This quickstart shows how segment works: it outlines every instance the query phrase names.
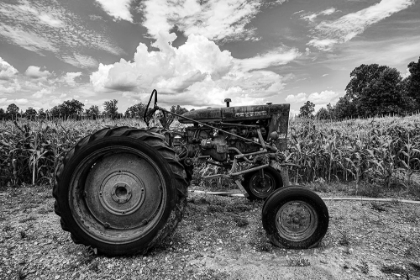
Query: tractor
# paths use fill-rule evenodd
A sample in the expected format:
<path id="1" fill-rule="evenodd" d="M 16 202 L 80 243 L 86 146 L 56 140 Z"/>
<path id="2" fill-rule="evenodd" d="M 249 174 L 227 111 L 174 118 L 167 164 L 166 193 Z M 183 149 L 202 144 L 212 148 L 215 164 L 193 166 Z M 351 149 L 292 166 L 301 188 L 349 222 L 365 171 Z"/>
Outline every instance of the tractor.
<path id="1" fill-rule="evenodd" d="M 142 129 L 127 127 L 104 128 L 82 139 L 71 149 L 57 166 L 53 194 L 55 201 L 55 213 L 59 215 L 62 229 L 69 232 L 74 243 L 95 247 L 99 253 L 110 256 L 144 254 L 173 233 L 182 218 L 187 202 L 188 190 L 192 177 L 194 165 L 198 160 L 221 167 L 222 173 L 211 175 L 203 179 L 224 178 L 232 180 L 249 200 L 264 200 L 262 211 L 262 223 L 269 239 L 276 246 L 293 249 L 304 249 L 317 246 L 327 232 L 329 220 L 328 210 L 322 199 L 315 193 L 303 187 L 290 185 L 287 172 L 289 164 L 284 153 L 287 148 L 287 136 L 290 104 L 269 104 L 264 105 L 230 107 L 231 99 L 225 99 L 226 107 L 194 110 L 180 115 L 173 113 L 157 105 L 157 90 L 151 93 L 144 117 L 147 128 Z M 176 117 L 184 127 L 180 130 L 170 130 L 168 123 L 170 117 Z M 150 119 L 159 113 L 162 126 L 149 128 Z M 151 102 L 154 96 L 153 108 Z"/>

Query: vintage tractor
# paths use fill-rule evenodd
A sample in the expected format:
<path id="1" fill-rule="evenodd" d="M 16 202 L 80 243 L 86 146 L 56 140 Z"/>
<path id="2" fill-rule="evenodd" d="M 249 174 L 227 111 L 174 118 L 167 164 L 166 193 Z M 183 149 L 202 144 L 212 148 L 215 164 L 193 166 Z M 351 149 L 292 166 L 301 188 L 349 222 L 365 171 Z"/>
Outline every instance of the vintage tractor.
<path id="1" fill-rule="evenodd" d="M 271 242 L 277 246 L 296 249 L 310 248 L 317 245 L 322 239 L 328 228 L 329 217 L 326 205 L 318 195 L 302 187 L 289 185 L 287 166 L 283 152 L 286 148 L 289 110 L 289 104 L 229 107 L 230 99 L 226 99 L 227 108 L 194 110 L 181 115 L 171 113 L 157 105 L 157 93 L 154 89 L 148 103 L 144 119 L 148 127 L 151 116 L 158 110 L 162 113 L 161 122 L 163 126 L 141 129 L 128 127 L 104 128 L 80 140 L 67 154 L 56 170 L 56 177 L 53 193 L 55 200 L 55 213 L 61 217 L 61 225 L 64 230 L 69 231 L 74 242 L 91 246 L 99 252 L 109 256 L 145 253 L 173 232 L 181 220 L 187 203 L 188 187 L 191 180 L 194 164 L 199 159 L 218 166 L 225 173 L 208 176 L 207 179 L 221 177 L 232 179 L 248 199 L 265 199 L 262 211 L 262 223 Z M 171 131 L 166 123 L 170 114 L 176 115 L 185 126 L 183 130 Z M 154 95 L 154 107 L 149 108 Z"/>

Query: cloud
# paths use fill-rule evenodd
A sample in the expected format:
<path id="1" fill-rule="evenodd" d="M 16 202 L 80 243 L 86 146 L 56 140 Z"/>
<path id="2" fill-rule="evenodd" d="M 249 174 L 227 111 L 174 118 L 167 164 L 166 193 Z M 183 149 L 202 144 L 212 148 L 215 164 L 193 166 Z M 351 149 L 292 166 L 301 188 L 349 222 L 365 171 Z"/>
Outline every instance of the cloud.
<path id="1" fill-rule="evenodd" d="M 318 13 L 314 13 L 310 14 L 302 15 L 301 18 L 310 22 L 313 22 L 318 16 L 323 15 L 330 15 L 336 12 L 336 9 L 332 7 Z"/>
<path id="2" fill-rule="evenodd" d="M 81 76 L 83 74 L 80 72 L 69 72 L 65 74 L 62 79 L 64 80 L 64 82 L 70 86 L 75 86 L 77 84 L 75 80 L 77 78 Z"/>
<path id="3" fill-rule="evenodd" d="M 249 71 L 255 69 L 263 69 L 271 66 L 275 66 L 282 65 L 286 64 L 300 56 L 300 54 L 298 50 L 294 48 L 287 50 L 282 48 L 278 48 L 280 49 L 273 50 L 265 54 L 256 56 L 251 58 L 243 59 L 236 59 L 235 61 L 243 71 Z"/>
<path id="4" fill-rule="evenodd" d="M 60 58 L 65 62 L 79 68 L 94 68 L 98 66 L 98 61 L 95 59 L 89 56 L 84 55 L 77 53 L 72 53 L 74 54 L 60 56 L 62 57 Z"/>
<path id="5" fill-rule="evenodd" d="M 147 46 L 141 43 L 138 47 L 132 62 L 122 59 L 118 62 L 110 65 L 100 64 L 97 71 L 91 74 L 90 81 L 96 92 L 113 92 L 111 91 L 150 93 L 151 89 L 156 88 L 160 93 L 165 95 L 162 101 L 171 104 L 202 106 L 222 105 L 224 97 L 230 97 L 237 104 L 254 104 L 262 102 L 268 98 L 276 96 L 283 87 L 285 78 L 271 71 L 263 70 L 255 70 L 275 65 L 284 64 L 292 60 L 297 55 L 295 50 L 286 50 L 282 54 L 280 48 L 265 55 L 258 56 L 254 59 L 246 59 L 242 60 L 233 58 L 230 52 L 226 50 L 222 51 L 216 44 L 203 36 L 190 35 L 185 44 L 177 48 L 171 46 L 170 42 L 177 37 L 173 34 L 167 36 L 161 33 L 154 45 L 160 51 L 148 51 Z"/>
<path id="6" fill-rule="evenodd" d="M 10 26 L 3 24 L 5 23 L 0 23 L 0 35 L 6 38 L 9 43 L 13 43 L 18 46 L 37 53 L 43 55 L 42 51 L 58 52 L 58 48 L 54 46 L 51 42 L 35 33 L 30 31 L 26 31 L 22 29 L 18 26 Z"/>
<path id="7" fill-rule="evenodd" d="M 331 69 L 336 70 L 342 68 L 344 64 L 353 67 L 347 70 L 350 71 L 361 64 L 370 64 L 374 63 L 386 65 L 393 67 L 398 67 L 401 71 L 405 71 L 407 64 L 419 57 L 420 41 L 420 35 L 416 36 L 409 36 L 409 37 L 402 35 L 401 37 L 387 38 L 381 40 L 371 41 L 351 41 L 341 48 L 339 57 L 330 55 L 323 63 Z"/>
<path id="8" fill-rule="evenodd" d="M 8 80 L 0 80 L 0 95 L 2 95 L 4 93 L 14 93 L 20 90 L 21 88 L 21 87 L 17 79 L 12 80 L 14 81 Z"/>
<path id="9" fill-rule="evenodd" d="M 45 70 L 44 71 L 40 70 L 40 67 L 34 66 L 29 66 L 25 72 L 25 75 L 33 79 L 45 79 L 52 75 L 51 74 L 49 71 Z"/>
<path id="10" fill-rule="evenodd" d="M 18 72 L 16 69 L 7 62 L 0 57 L 0 80 L 9 80 L 13 78 Z"/>
<path id="11" fill-rule="evenodd" d="M 85 67 L 85 63 L 80 63 L 78 56 L 86 56 L 82 53 L 88 52 L 93 49 L 106 51 L 115 55 L 123 55 L 124 51 L 98 32 L 86 28 L 86 23 L 75 14 L 60 5 L 58 1 L 50 0 L 39 1 L 31 0 L 6 3 L 0 1 L 0 39 L 38 54 L 44 56 L 49 52 L 55 53 L 56 57 L 71 64 L 81 68 Z M 77 50 L 77 53 L 68 53 L 72 50 Z"/>
<path id="12" fill-rule="evenodd" d="M 303 102 L 307 100 L 307 94 L 305 93 L 299 93 L 295 95 L 288 95 L 285 99 L 286 102 L 295 103 L 299 103 Z"/>
<path id="13" fill-rule="evenodd" d="M 96 0 L 96 2 L 98 2 L 105 12 L 117 20 L 125 20 L 130 22 L 134 22 L 132 16 L 130 12 L 130 4 L 133 0 L 117 0 L 119 1 L 111 0 Z"/>
<path id="14" fill-rule="evenodd" d="M 44 88 L 38 91 L 33 94 L 32 93 L 32 97 L 33 97 L 38 99 L 44 97 L 44 95 L 48 95 L 52 93 L 52 89 L 48 89 Z"/>
<path id="15" fill-rule="evenodd" d="M 323 106 L 327 104 L 332 102 L 335 103 L 335 102 L 338 97 L 338 93 L 335 92 L 330 90 L 326 90 L 319 93 L 318 92 L 314 92 L 308 95 L 305 93 L 299 93 L 295 95 L 288 95 L 285 100 L 290 103 L 302 103 L 302 104 L 307 101 L 310 101 L 315 104 L 318 109 Z"/>
<path id="16" fill-rule="evenodd" d="M 255 31 L 253 28 L 246 29 L 246 25 L 259 13 L 260 9 L 263 5 L 279 5 L 286 1 L 266 2 L 262 0 L 256 0 L 252 1 L 244 0 L 217 0 L 209 1 L 187 0 L 180 1 L 162 0 L 147 0 L 141 4 L 140 9 L 144 17 L 143 25 L 148 29 L 148 33 L 154 38 L 158 38 L 160 31 L 168 34 L 175 26 L 187 36 L 194 34 L 199 34 L 211 40 L 237 40 L 242 39 L 249 40 L 253 40 Z"/>
<path id="17" fill-rule="evenodd" d="M 335 44 L 347 42 L 359 34 L 363 33 L 366 28 L 392 15 L 393 14 L 405 9 L 414 4 L 414 0 L 381 0 L 380 2 L 357 12 L 345 15 L 336 20 L 328 21 L 323 21 L 312 30 L 313 36 L 313 39 L 307 44 L 324 51 L 328 51 L 332 49 Z"/>

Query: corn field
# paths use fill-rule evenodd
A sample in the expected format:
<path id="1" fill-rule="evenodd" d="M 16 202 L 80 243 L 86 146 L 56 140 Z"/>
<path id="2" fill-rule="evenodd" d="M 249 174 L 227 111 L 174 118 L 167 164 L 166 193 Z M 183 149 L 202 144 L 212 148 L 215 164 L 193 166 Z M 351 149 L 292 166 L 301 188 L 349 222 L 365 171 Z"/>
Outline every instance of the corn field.
<path id="1" fill-rule="evenodd" d="M 290 131 L 287 155 L 287 160 L 298 166 L 290 170 L 290 175 L 295 182 L 309 182 L 319 180 L 329 182 L 333 180 L 342 181 L 355 181 L 357 186 L 361 180 L 366 180 L 370 183 L 389 188 L 396 183 L 406 186 L 410 185 L 414 174 L 420 171 L 420 135 L 419 116 L 411 116 L 406 118 L 390 117 L 366 120 L 356 120 L 337 122 L 325 122 L 295 119 L 290 125 Z"/>
<path id="2" fill-rule="evenodd" d="M 311 120 L 295 119 L 290 122 L 289 131 L 288 149 L 286 153 L 287 161 L 296 165 L 290 168 L 289 173 L 292 182 L 299 183 L 310 182 L 319 180 L 328 181 L 352 181 L 358 184 L 363 180 L 385 187 L 391 187 L 396 182 L 407 185 L 411 183 L 414 174 L 420 171 L 420 137 L 419 116 L 411 116 L 406 118 L 389 117 L 366 120 L 356 120 L 337 122 L 324 122 Z M 23 184 L 51 184 L 54 177 L 54 167 L 67 151 L 71 147 L 80 139 L 103 127 L 116 125 L 121 126 L 144 127 L 144 122 L 135 119 L 103 120 L 89 121 L 48 121 L 36 122 L 23 120 L 11 122 L 0 122 L 0 187 L 11 186 L 17 186 Z"/>

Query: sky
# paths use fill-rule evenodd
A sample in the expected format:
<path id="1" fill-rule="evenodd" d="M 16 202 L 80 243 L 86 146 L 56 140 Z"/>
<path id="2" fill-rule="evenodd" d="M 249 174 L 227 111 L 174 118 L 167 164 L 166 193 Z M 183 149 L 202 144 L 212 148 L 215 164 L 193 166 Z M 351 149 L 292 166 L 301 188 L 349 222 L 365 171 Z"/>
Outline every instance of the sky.
<path id="1" fill-rule="evenodd" d="M 188 108 L 222 107 L 226 97 L 232 100 L 231 106 L 290 103 L 292 115 L 298 113 L 301 106 L 308 100 L 314 103 L 317 109 L 337 102 L 345 93 L 345 88 L 350 79 L 350 72 L 359 65 L 375 63 L 397 68 L 403 77 L 408 75 L 407 64 L 420 58 L 420 0 L 182 0 L 42 0 L 0 0 L 0 107 L 6 109 L 12 102 L 24 111 L 28 107 L 48 109 L 74 98 L 85 104 L 85 109 L 97 104 L 102 111 L 104 101 L 117 98 L 119 112 L 124 112 L 130 106 L 139 102 L 146 103 L 153 89 L 158 90 L 158 104 L 163 107 L 178 105 Z"/>

